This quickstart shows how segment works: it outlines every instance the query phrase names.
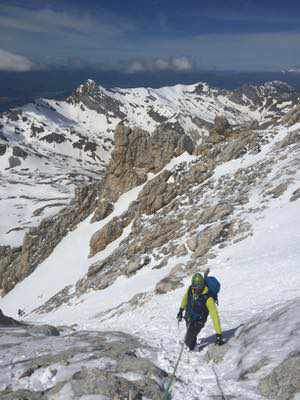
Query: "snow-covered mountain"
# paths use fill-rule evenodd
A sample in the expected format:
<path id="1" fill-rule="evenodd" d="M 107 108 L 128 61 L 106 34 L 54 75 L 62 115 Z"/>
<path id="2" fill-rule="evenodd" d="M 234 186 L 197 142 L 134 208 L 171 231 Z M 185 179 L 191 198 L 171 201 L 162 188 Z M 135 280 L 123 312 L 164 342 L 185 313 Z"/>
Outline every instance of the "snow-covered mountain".
<path id="1" fill-rule="evenodd" d="M 32 355 L 39 357 L 41 343 L 21 347 L 26 362 L 17 367 L 7 359 L 0 365 L 3 389 L 8 396 L 24 390 L 31 395 L 34 391 L 45 399 L 85 399 L 96 395 L 108 397 L 99 376 L 108 373 L 126 380 L 126 385 L 140 388 L 135 398 L 160 398 L 159 394 L 145 390 L 145 379 L 150 377 L 144 370 L 126 372 L 107 360 L 109 350 L 101 344 L 106 362 L 90 361 L 85 365 L 77 350 L 68 351 L 68 365 L 61 347 L 70 341 L 75 345 L 81 334 L 93 360 L 100 356 L 90 342 L 91 335 L 102 341 L 94 331 L 110 330 L 123 332 L 118 340 L 124 344 L 124 357 L 129 355 L 127 345 L 132 339 L 123 334 L 138 336 L 146 346 L 135 353 L 135 357 L 149 358 L 161 369 L 171 373 L 176 361 L 185 330 L 183 326 L 177 327 L 176 316 L 180 302 L 194 272 L 208 268 L 222 283 L 219 308 L 224 335 L 230 342 L 220 349 L 212 345 L 212 326 L 208 323 L 201 334 L 205 348 L 195 354 L 184 351 L 172 392 L 174 400 L 229 398 L 256 400 L 267 398 L 281 400 L 295 399 L 300 390 L 299 374 L 299 315 L 300 275 L 299 271 L 300 131 L 299 99 L 297 93 L 282 83 L 269 83 L 259 87 L 248 86 L 232 93 L 210 88 L 205 84 L 156 89 L 104 89 L 89 81 L 64 102 L 45 101 L 55 115 L 63 116 L 100 147 L 102 138 L 110 138 L 113 145 L 102 153 L 86 151 L 81 159 L 99 166 L 107 164 L 105 175 L 100 184 L 87 186 L 78 193 L 75 202 L 27 234 L 21 248 L 2 251 L 0 276 L 5 295 L 0 301 L 0 306 L 6 314 L 16 317 L 18 307 L 24 309 L 27 321 L 68 326 L 76 330 L 89 330 L 86 334 L 78 333 L 72 338 L 65 332 L 66 339 L 44 341 L 48 355 L 54 349 L 55 357 L 42 358 L 37 368 Z M 8 121 L 8 114 L 2 117 L 7 152 L 12 147 L 12 123 L 23 123 L 25 106 L 17 121 Z M 28 145 L 24 130 L 20 135 L 23 149 Z M 42 136 L 32 138 L 40 152 Z M 63 149 L 59 143 L 55 143 L 55 158 Z M 73 351 L 78 361 L 68 367 Z M 78 390 L 78 379 L 84 383 L 85 392 Z M 161 390 L 165 377 L 160 379 L 154 378 Z M 63 133 L 65 121 L 56 123 Z M 31 374 L 19 379 L 30 366 Z M 68 144 L 76 140 L 69 131 Z M 20 171 L 17 166 L 6 172 Z M 113 349 L 111 359 L 117 359 Z"/>
<path id="2" fill-rule="evenodd" d="M 157 89 L 145 88 L 107 90 L 90 80 L 78 88 L 71 97 L 63 101 L 41 99 L 36 102 L 0 115 L 0 124 L 1 212 L 0 245 L 8 245 L 19 246 L 30 227 L 35 226 L 44 218 L 52 215 L 68 204 L 74 192 L 74 186 L 100 179 L 110 158 L 110 154 L 114 143 L 113 134 L 118 123 L 123 119 L 130 127 L 137 126 L 151 133 L 159 127 L 175 129 L 186 133 L 192 137 L 195 144 L 201 143 L 202 138 L 208 135 L 213 126 L 216 115 L 224 115 L 231 125 L 271 123 L 273 119 L 284 114 L 297 101 L 298 95 L 292 88 L 280 82 L 267 83 L 259 87 L 245 86 L 233 92 L 211 88 L 205 82 L 192 85 L 179 85 Z"/>

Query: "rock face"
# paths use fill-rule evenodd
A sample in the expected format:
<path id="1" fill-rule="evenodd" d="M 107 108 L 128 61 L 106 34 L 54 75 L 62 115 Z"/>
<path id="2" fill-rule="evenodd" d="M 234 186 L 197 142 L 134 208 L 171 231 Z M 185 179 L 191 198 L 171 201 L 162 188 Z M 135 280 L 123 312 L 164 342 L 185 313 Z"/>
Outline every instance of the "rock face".
<path id="1" fill-rule="evenodd" d="M 156 350 L 140 343 L 138 339 L 120 332 L 99 332 L 81 331 L 74 333 L 68 329 L 62 330 L 60 336 L 48 336 L 46 332 L 29 331 L 21 327 L 8 328 L 0 328 L 0 355 L 1 359 L 0 372 L 0 397 L 4 399 L 53 400 L 60 398 L 67 399 L 97 398 L 106 399 L 128 399 L 137 400 L 143 398 L 158 400 L 162 398 L 165 383 L 168 376 L 165 372 L 157 367 L 148 359 L 140 355 L 146 353 L 155 356 Z M 21 354 L 25 358 L 19 358 Z"/>
<path id="2" fill-rule="evenodd" d="M 180 134 L 173 129 L 169 129 L 163 126 L 159 126 L 151 136 L 143 130 L 136 128 L 130 128 L 121 123 L 117 127 L 115 133 L 115 146 L 109 166 L 105 185 L 106 191 L 106 197 L 114 201 L 118 198 L 120 194 L 146 181 L 148 172 L 157 172 L 169 162 L 175 155 L 179 155 L 186 151 L 192 153 L 194 147 L 191 139 L 185 134 Z"/>
<path id="3" fill-rule="evenodd" d="M 107 289 L 118 279 L 114 288 L 124 285 L 139 284 L 143 287 L 138 295 L 98 314 L 101 322 L 113 315 L 119 315 L 153 299 L 179 288 L 191 273 L 204 269 L 209 260 L 214 258 L 222 248 L 245 238 L 251 234 L 251 222 L 260 219 L 261 215 L 251 216 L 276 198 L 288 193 L 292 202 L 299 198 L 299 189 L 295 181 L 298 164 L 295 156 L 293 165 L 284 162 L 290 152 L 298 147 L 299 134 L 294 132 L 274 147 L 270 146 L 256 157 L 264 144 L 269 142 L 281 130 L 273 129 L 265 130 L 257 123 L 240 126 L 224 116 L 216 117 L 213 126 L 213 113 L 206 125 L 198 119 L 199 126 L 203 125 L 203 136 L 190 133 L 197 144 L 197 148 L 179 123 L 169 121 L 152 108 L 151 114 L 161 124 L 150 132 L 120 122 L 115 133 L 115 149 L 105 177 L 101 186 L 91 185 L 79 191 L 74 204 L 27 233 L 22 248 L 0 247 L 0 282 L 5 293 L 26 276 L 49 255 L 58 242 L 86 216 L 93 216 L 91 222 L 103 221 L 101 228 L 91 237 L 87 234 L 90 245 L 90 255 L 93 256 L 113 244 L 101 259 L 90 266 L 86 274 L 74 285 L 70 283 L 37 309 L 36 313 L 50 312 L 69 302 L 74 308 L 86 301 L 86 292 Z M 73 332 L 48 326 L 14 326 L 15 322 L 4 318 L 14 329 L 7 332 L 0 330 L 0 389 L 4 398 L 85 399 L 96 397 L 118 399 L 160 399 L 166 374 L 140 355 L 156 352 L 130 336 L 115 332 Z M 299 353 L 296 348 L 299 337 L 299 327 L 293 317 L 299 314 L 299 305 L 295 303 L 255 318 L 238 331 L 231 348 L 231 342 L 220 348 L 211 346 L 207 353 L 207 358 L 222 365 L 229 356 L 234 368 L 233 377 L 227 367 L 225 379 L 246 382 L 264 395 L 279 400 L 292 397 L 299 389 L 298 373 Z M 117 112 L 124 108 L 112 102 L 91 81 L 69 103 L 102 113 L 95 100 L 96 96 L 109 103 L 108 108 Z M 114 204 L 122 193 L 144 183 L 143 187 L 130 203 Z M 260 94 L 249 88 L 249 96 L 260 104 Z M 257 162 L 251 164 L 251 157 L 234 161 L 247 153 L 252 154 Z M 172 160 L 185 151 L 195 156 Z M 43 140 L 64 140 L 61 136 L 53 134 Z M 17 149 L 13 156 L 22 159 L 27 156 Z M 206 92 L 206 88 L 198 86 L 198 94 Z M 150 275 L 149 287 L 142 281 Z M 17 358 L 17 354 L 24 354 L 25 358 Z M 0 151 L 6 153 L 6 145 Z M 171 166 L 164 168 L 172 159 Z M 34 128 L 36 136 L 40 133 Z"/>
<path id="4" fill-rule="evenodd" d="M 269 375 L 264 378 L 260 380 L 259 387 L 260 393 L 270 399 L 287 400 L 293 399 L 295 394 L 300 392 L 300 351 L 292 353 L 279 365 L 273 369 L 273 370 Z"/>
<path id="5" fill-rule="evenodd" d="M 101 199 L 98 203 L 97 201 L 96 209 L 93 216 L 91 220 L 91 224 L 92 223 L 102 220 L 108 216 L 109 215 L 110 215 L 113 210 L 114 207 L 112 203 L 104 199 Z"/>
<path id="6" fill-rule="evenodd" d="M 298 122 L 300 122 L 300 105 L 298 105 L 291 110 L 283 117 L 283 121 L 286 125 L 291 126 L 297 123 Z"/>
<path id="7" fill-rule="evenodd" d="M 227 119 L 224 115 L 216 115 L 214 122 L 214 130 L 217 134 L 224 135 L 230 128 L 231 127 Z"/>
<path id="8" fill-rule="evenodd" d="M 126 272 L 127 275 L 130 275 L 134 273 L 145 266 L 146 265 L 148 265 L 151 260 L 150 257 L 146 256 L 147 257 L 139 257 L 128 264 Z"/>
<path id="9" fill-rule="evenodd" d="M 100 114 L 105 114 L 110 113 L 114 116 L 123 119 L 126 115 L 120 110 L 122 103 L 112 97 L 107 95 L 104 90 L 97 85 L 95 81 L 88 79 L 85 83 L 81 85 L 74 91 L 73 95 L 68 98 L 67 102 L 71 104 L 80 104 L 83 112 L 86 108 L 87 109 L 93 110 Z"/>
<path id="10" fill-rule="evenodd" d="M 7 291 L 14 287 L 16 283 L 15 272 L 19 269 L 20 257 L 21 257 L 22 247 L 16 248 L 12 248 L 9 246 L 0 246 L 0 292 L 1 296 L 5 295 Z"/>
<path id="11" fill-rule="evenodd" d="M 122 235 L 123 231 L 123 226 L 119 218 L 115 217 L 100 230 L 95 233 L 92 237 L 90 241 L 90 256 L 93 256 L 106 248 L 106 246 L 115 240 Z"/>
<path id="12" fill-rule="evenodd" d="M 69 295 L 67 287 L 38 309 L 40 313 L 54 309 L 67 302 L 73 297 L 80 296 L 90 290 L 100 290 L 110 287 L 121 274 L 128 277 L 139 272 L 142 267 L 159 269 L 182 262 L 181 257 L 185 257 L 185 276 L 206 268 L 208 261 L 214 258 L 219 250 L 246 238 L 252 235 L 252 225 L 247 219 L 248 214 L 259 212 L 272 200 L 272 194 L 265 196 L 266 190 L 278 187 L 277 183 L 286 182 L 275 194 L 279 193 L 293 182 L 296 166 L 278 172 L 279 179 L 274 180 L 271 170 L 278 167 L 277 163 L 297 148 L 297 135 L 290 135 L 289 140 L 281 140 L 271 147 L 267 157 L 256 164 L 243 167 L 243 162 L 232 163 L 234 168 L 232 174 L 226 173 L 222 166 L 224 162 L 234 160 L 248 153 L 255 156 L 260 150 L 262 145 L 268 143 L 276 133 L 247 128 L 230 128 L 226 137 L 219 135 L 219 142 L 212 144 L 209 137 L 205 137 L 197 150 L 199 157 L 188 157 L 192 161 L 177 163 L 170 171 L 166 168 L 159 172 L 142 187 L 138 195 L 123 214 L 112 219 L 109 213 L 112 209 L 113 200 L 110 194 L 118 198 L 121 189 L 112 190 L 111 179 L 117 179 L 114 173 L 116 167 L 121 181 L 122 171 L 126 171 L 127 177 L 136 176 L 136 170 L 140 177 L 149 174 L 148 167 L 149 160 L 147 155 L 141 160 L 141 155 L 136 159 L 123 143 L 138 135 L 141 139 L 143 149 L 151 143 L 151 137 L 140 130 L 127 128 L 120 123 L 116 149 L 123 155 L 112 160 L 105 180 L 97 199 L 96 205 L 99 209 L 100 220 L 106 214 L 107 223 L 92 237 L 90 254 L 95 255 L 118 238 L 118 244 L 110 254 L 91 265 L 88 272 L 76 285 L 76 291 Z M 156 293 L 166 293 L 181 285 L 182 276 L 173 272 L 155 288 Z M 250 207 L 249 200 L 259 190 L 260 207 L 254 208 Z M 297 199 L 297 193 L 294 189 L 291 193 L 291 200 Z M 145 265 L 142 261 L 146 255 L 152 260 Z M 125 161 L 129 160 L 130 170 Z M 120 159 L 120 164 L 116 163 L 116 159 Z M 134 167 L 136 161 L 139 168 Z"/>
<path id="13" fill-rule="evenodd" d="M 224 363 L 229 359 L 233 373 L 228 372 L 223 379 L 230 379 L 235 378 L 246 383 L 255 382 L 260 393 L 267 398 L 275 400 L 292 400 L 297 393 L 300 393 L 300 356 L 299 349 L 300 331 L 299 320 L 296 316 L 300 311 L 300 298 L 296 298 L 275 311 L 269 310 L 265 310 L 263 314 L 256 316 L 243 326 L 237 330 L 234 338 L 221 348 L 215 347 L 211 347 L 207 353 L 207 361 L 214 360 L 215 362 Z"/>
<path id="14" fill-rule="evenodd" d="M 138 198 L 139 206 L 139 214 L 153 214 L 159 210 L 166 205 L 170 203 L 170 201 L 176 197 L 177 193 L 176 188 L 173 184 L 168 184 L 168 180 L 171 175 L 170 171 L 164 171 L 145 185 Z"/>
<path id="15" fill-rule="evenodd" d="M 197 257 L 201 257 L 207 253 L 208 251 L 217 241 L 220 242 L 224 239 L 222 238 L 226 233 L 225 229 L 226 225 L 224 224 L 220 224 L 205 229 L 195 236 L 191 238 L 187 241 L 187 245 L 191 251 L 193 251 Z"/>
<path id="16" fill-rule="evenodd" d="M 175 131 L 170 129 L 163 130 L 161 126 L 150 136 L 148 133 L 140 129 L 132 129 L 121 123 L 117 127 L 115 133 L 115 146 L 104 183 L 102 193 L 103 197 L 96 207 L 92 222 L 102 219 L 111 213 L 112 209 L 112 202 L 117 200 L 122 193 L 134 187 L 143 183 L 147 180 L 147 173 L 152 172 L 157 172 L 169 162 L 174 156 L 179 155 L 186 151 L 193 152 L 193 142 L 186 134 L 179 134 Z M 172 184 L 168 184 L 168 180 L 171 175 L 169 171 L 164 171 L 145 185 L 137 200 L 138 204 L 138 216 L 144 213 L 149 214 L 154 213 L 169 203 L 176 195 L 176 189 Z M 123 230 L 133 218 L 134 214 L 125 222 L 119 218 L 115 218 L 111 221 L 99 231 L 94 234 L 90 243 L 90 256 L 94 255 L 98 252 L 104 249 L 110 243 L 122 235 Z"/>
<path id="17" fill-rule="evenodd" d="M 99 191 L 98 186 L 94 184 L 90 186 L 85 186 L 77 189 L 75 193 L 75 200 L 73 205 L 64 209 L 56 215 L 43 220 L 39 226 L 30 230 L 25 236 L 22 247 L 16 249 L 12 249 L 8 247 L 0 247 L 0 289 L 4 295 L 9 291 L 20 281 L 32 273 L 37 266 L 48 257 L 56 246 L 69 231 L 90 214 L 95 207 L 96 198 Z"/>
<path id="18" fill-rule="evenodd" d="M 167 276 L 159 282 L 157 284 L 155 289 L 156 293 L 161 294 L 167 293 L 168 292 L 174 290 L 179 287 L 182 287 L 183 285 L 180 281 L 186 276 L 184 270 L 184 265 L 180 264 L 177 265 L 173 267 L 173 268 Z"/>
<path id="19" fill-rule="evenodd" d="M 119 217 L 110 223 L 92 238 L 90 255 L 96 254 L 121 235 L 125 227 L 133 221 L 133 234 L 135 241 L 129 241 L 124 265 L 140 252 L 162 247 L 169 241 L 176 241 L 184 229 L 183 217 L 194 219 L 195 215 L 189 216 L 178 213 L 180 198 L 186 191 L 189 204 L 193 202 L 192 188 L 204 183 L 213 176 L 214 170 L 221 163 L 235 159 L 248 152 L 255 154 L 260 151 L 260 145 L 266 140 L 258 130 L 262 127 L 253 120 L 259 109 L 266 103 L 270 108 L 262 116 L 263 121 L 269 123 L 273 117 L 280 118 L 285 112 L 283 103 L 290 102 L 290 107 L 297 102 L 297 93 L 284 84 L 276 82 L 257 87 L 247 86 L 233 93 L 210 88 L 204 84 L 199 84 L 192 88 L 177 87 L 169 89 L 170 99 L 164 89 L 163 93 L 170 101 L 170 105 L 162 104 L 157 91 L 148 90 L 146 96 L 144 90 L 106 90 L 90 80 L 78 88 L 67 101 L 68 105 L 90 122 L 90 118 L 96 114 L 104 120 L 105 129 L 109 135 L 100 140 L 106 156 L 115 144 L 103 183 L 93 184 L 78 191 L 74 206 L 66 208 L 56 215 L 45 219 L 36 227 L 31 230 L 27 228 L 22 247 L 0 249 L 0 253 L 6 253 L 0 259 L 0 290 L 5 294 L 35 269 L 37 265 L 47 258 L 59 241 L 85 217 L 93 212 L 92 222 L 103 220 L 112 213 L 115 202 L 122 193 L 146 181 L 150 173 L 157 173 L 176 156 L 186 152 L 202 157 L 187 171 L 163 171 L 145 185 L 138 198 L 136 206 L 124 223 Z M 100 143 L 89 142 L 89 136 L 98 137 L 98 126 L 80 126 L 88 132 L 86 136 L 61 113 L 63 108 L 61 102 L 41 100 L 33 105 L 34 112 L 42 119 L 35 118 L 24 108 L 0 116 L 1 126 L 1 140 L 0 155 L 4 157 L 11 156 L 21 162 L 32 158 L 31 150 L 21 143 L 10 145 L 6 130 L 27 135 L 31 139 L 56 146 L 69 144 L 81 154 L 81 150 L 94 160 L 100 161 Z M 233 206 L 226 200 L 225 204 L 209 204 L 196 214 L 197 220 L 189 229 L 188 237 L 194 236 L 195 224 L 207 224 L 228 219 L 233 212 Z M 140 222 L 144 214 L 151 216 L 161 211 L 161 218 L 173 211 L 177 218 L 167 218 L 166 227 L 162 227 L 158 221 L 154 221 L 155 228 L 144 234 Z M 49 114 L 63 122 L 56 132 L 50 132 L 45 118 Z M 300 134 L 292 131 L 287 144 L 298 143 Z M 248 197 L 241 185 L 239 204 L 247 202 Z M 206 254 L 210 245 L 204 245 L 196 252 L 201 257 Z M 40 216 L 46 208 L 42 206 L 33 210 L 33 216 Z M 170 256 L 177 244 L 172 243 L 167 250 L 166 258 Z M 54 202 L 46 207 L 61 207 L 63 203 Z M 204 193 L 196 194 L 197 202 L 203 201 Z M 271 108 L 273 98 L 278 104 L 278 108 Z M 189 105 L 198 103 L 200 112 Z M 241 110 L 240 104 L 247 109 L 247 113 Z M 170 220 L 175 231 L 171 233 Z M 212 247 L 218 241 L 211 240 Z M 133 98 L 128 102 L 128 95 Z M 114 141 L 111 135 L 115 132 Z M 212 103 L 207 102 L 208 96 Z M 102 166 L 106 163 L 101 159 Z"/>

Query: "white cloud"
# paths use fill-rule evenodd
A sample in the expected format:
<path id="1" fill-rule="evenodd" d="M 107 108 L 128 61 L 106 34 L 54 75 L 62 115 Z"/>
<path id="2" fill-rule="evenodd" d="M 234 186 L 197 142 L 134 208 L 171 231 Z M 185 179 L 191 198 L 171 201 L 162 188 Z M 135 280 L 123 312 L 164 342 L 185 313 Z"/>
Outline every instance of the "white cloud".
<path id="1" fill-rule="evenodd" d="M 130 63 L 128 67 L 128 71 L 129 73 L 133 73 L 142 72 L 146 70 L 145 68 L 145 64 L 144 63 L 140 61 L 135 61 L 135 60 L 131 62 Z"/>
<path id="2" fill-rule="evenodd" d="M 158 58 L 153 60 L 134 60 L 130 61 L 126 71 L 130 73 L 147 72 L 153 72 L 169 70 L 181 72 L 185 72 L 193 70 L 193 64 L 191 60 L 186 57 L 172 57 L 167 59 L 162 58 Z"/>
<path id="3" fill-rule="evenodd" d="M 10 71 L 23 72 L 28 71 L 34 69 L 34 64 L 27 58 L 23 56 L 16 54 L 0 49 L 0 71 Z"/>
<path id="4" fill-rule="evenodd" d="M 104 12 L 99 15 L 95 16 L 89 13 L 76 14 L 64 11 L 56 11 L 49 8 L 42 8 L 34 10 L 21 7 L 7 6 L 3 15 L 0 15 L 0 28 L 9 29 L 20 31 L 52 34 L 69 32 L 88 35 L 93 34 L 100 35 L 109 38 L 119 36 L 127 32 L 135 29 L 135 25 L 130 20 L 117 16 L 108 14 Z"/>
<path id="5" fill-rule="evenodd" d="M 166 60 L 160 58 L 154 61 L 154 67 L 158 70 L 165 70 L 169 69 L 169 62 L 170 61 Z"/>
<path id="6" fill-rule="evenodd" d="M 186 57 L 182 57 L 180 58 L 172 58 L 171 61 L 171 65 L 173 68 L 171 69 L 174 69 L 178 71 L 188 71 L 192 69 L 192 62 L 188 59 Z"/>

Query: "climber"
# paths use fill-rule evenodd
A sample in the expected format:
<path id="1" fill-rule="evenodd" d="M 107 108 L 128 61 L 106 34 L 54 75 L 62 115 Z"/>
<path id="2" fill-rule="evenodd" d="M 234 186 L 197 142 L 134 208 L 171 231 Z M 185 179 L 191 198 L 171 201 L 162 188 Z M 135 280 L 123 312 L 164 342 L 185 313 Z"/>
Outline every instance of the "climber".
<path id="1" fill-rule="evenodd" d="M 205 324 L 209 313 L 213 321 L 214 327 L 216 334 L 216 344 L 221 345 L 225 343 L 223 338 L 220 324 L 218 311 L 215 302 L 214 296 L 209 289 L 205 282 L 205 278 L 200 273 L 196 273 L 192 278 L 192 282 L 184 296 L 177 316 L 179 323 L 183 318 L 183 312 L 185 311 L 184 319 L 186 320 L 187 330 L 185 338 L 185 343 L 191 351 L 195 348 L 197 341 L 197 336 Z"/>
<path id="2" fill-rule="evenodd" d="M 18 309 L 18 315 L 20 318 L 24 316 L 25 315 L 25 311 L 21 309 Z"/>

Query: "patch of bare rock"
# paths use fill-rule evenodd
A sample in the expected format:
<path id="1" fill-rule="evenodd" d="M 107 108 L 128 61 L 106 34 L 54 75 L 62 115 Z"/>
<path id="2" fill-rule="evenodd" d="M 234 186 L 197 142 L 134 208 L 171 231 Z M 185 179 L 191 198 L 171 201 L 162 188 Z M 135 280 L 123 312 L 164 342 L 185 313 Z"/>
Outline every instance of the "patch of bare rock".
<path id="1" fill-rule="evenodd" d="M 168 374 L 157 366 L 148 358 L 144 354 L 156 357 L 156 349 L 145 345 L 133 336 L 119 332 L 73 331 L 67 327 L 57 328 L 49 326 L 31 326 L 17 322 L 0 314 L 0 398 L 4 400 L 41 400 L 97 398 L 120 400 L 126 398 L 137 400 L 143 398 L 158 400 L 162 398 Z"/>
<path id="2" fill-rule="evenodd" d="M 206 352 L 205 357 L 208 362 L 212 361 L 215 363 L 226 363 L 230 358 L 230 363 L 233 373 L 228 371 L 223 378 L 227 380 L 235 379 L 249 386 L 253 385 L 258 393 L 268 399 L 279 400 L 291 400 L 295 398 L 296 394 L 300 394 L 300 359 L 299 344 L 300 334 L 299 317 L 300 299 L 298 298 L 274 310 L 265 310 L 263 314 L 258 315 L 254 317 L 243 326 L 237 329 L 233 338 L 229 339 L 228 343 L 221 347 L 215 346 L 210 346 Z"/>

